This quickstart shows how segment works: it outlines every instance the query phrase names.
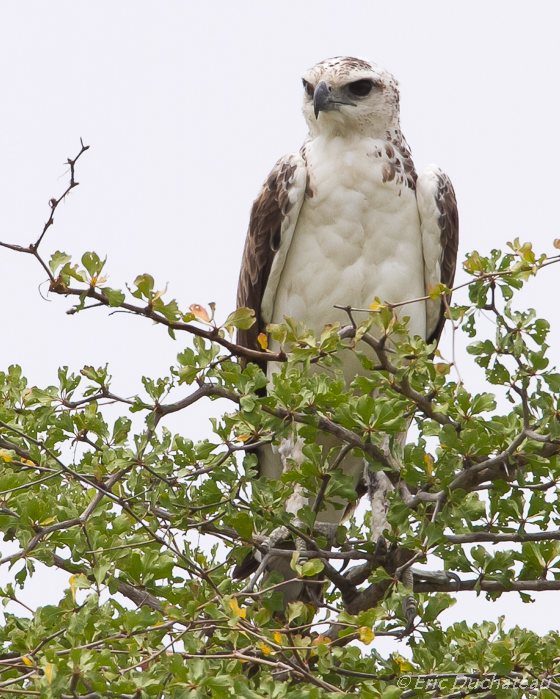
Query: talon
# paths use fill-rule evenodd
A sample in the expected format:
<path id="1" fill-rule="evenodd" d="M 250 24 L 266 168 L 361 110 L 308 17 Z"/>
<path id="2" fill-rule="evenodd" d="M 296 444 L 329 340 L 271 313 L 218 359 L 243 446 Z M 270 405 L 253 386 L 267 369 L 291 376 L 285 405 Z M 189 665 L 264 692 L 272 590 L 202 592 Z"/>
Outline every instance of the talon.
<path id="1" fill-rule="evenodd" d="M 450 571 L 446 571 L 446 575 L 448 579 L 448 580 L 452 581 L 451 580 L 455 581 L 456 585 L 456 592 L 459 592 L 461 588 L 461 580 L 459 576 L 455 573 Z"/>
<path id="2" fill-rule="evenodd" d="M 410 635 L 414 627 L 414 622 L 416 614 L 417 605 L 416 600 L 413 594 L 404 597 L 402 601 L 402 609 L 403 615 L 407 621 L 407 625 L 400 635 L 401 638 Z M 414 584 L 412 568 L 408 567 L 402 574 L 401 581 L 407 588 L 413 589 Z"/>
<path id="3" fill-rule="evenodd" d="M 382 561 L 386 558 L 387 552 L 387 543 L 383 535 L 380 535 L 376 542 L 376 546 L 374 551 L 374 555 L 376 559 Z"/>

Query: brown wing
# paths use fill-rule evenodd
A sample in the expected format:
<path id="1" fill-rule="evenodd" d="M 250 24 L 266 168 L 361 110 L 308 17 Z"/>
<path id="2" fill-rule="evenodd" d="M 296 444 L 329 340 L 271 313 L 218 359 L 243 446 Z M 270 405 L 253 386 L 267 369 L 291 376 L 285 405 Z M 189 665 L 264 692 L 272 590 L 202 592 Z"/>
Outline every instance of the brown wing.
<path id="1" fill-rule="evenodd" d="M 251 349 L 260 349 L 257 339 L 259 334 L 265 331 L 266 324 L 262 319 L 261 305 L 275 256 L 282 244 L 283 230 L 286 225 L 288 216 L 298 199 L 299 192 L 292 191 L 297 180 L 296 174 L 303 162 L 300 154 L 293 154 L 282 158 L 277 162 L 266 181 L 253 205 L 242 261 L 237 294 L 237 307 L 247 307 L 254 310 L 257 321 L 249 330 L 238 330 L 237 337 L 238 344 Z"/>
<path id="2" fill-rule="evenodd" d="M 430 165 L 418 177 L 416 192 L 421 224 L 421 230 L 424 260 L 424 273 L 426 292 L 441 283 L 451 288 L 454 281 L 458 244 L 459 229 L 457 205 L 455 193 L 449 177 L 438 166 Z M 428 342 L 439 341 L 445 321 L 446 304 L 438 299 L 426 301 L 426 333 Z M 446 301 L 451 301 L 449 295 Z"/>
<path id="3" fill-rule="evenodd" d="M 457 203 L 454 189 L 449 177 L 442 172 L 438 179 L 438 189 L 436 197 L 436 202 L 439 213 L 438 220 L 441 233 L 441 283 L 452 289 L 455 276 L 459 237 L 459 223 Z M 427 339 L 428 344 L 434 341 L 438 342 L 441 335 L 446 318 L 445 317 L 446 306 L 442 301 L 438 322 L 435 329 Z M 446 297 L 448 305 L 451 300 L 451 293 Z"/>

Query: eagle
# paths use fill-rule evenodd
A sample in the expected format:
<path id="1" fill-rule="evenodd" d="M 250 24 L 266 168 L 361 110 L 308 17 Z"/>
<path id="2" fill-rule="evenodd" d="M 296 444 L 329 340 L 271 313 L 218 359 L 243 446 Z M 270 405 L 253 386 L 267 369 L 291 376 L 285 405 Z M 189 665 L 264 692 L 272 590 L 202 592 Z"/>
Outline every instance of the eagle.
<path id="1" fill-rule="evenodd" d="M 259 349 L 258 337 L 270 323 L 281 323 L 289 316 L 319 334 L 325 324 L 348 323 L 347 314 L 335 306 L 366 308 L 377 298 L 392 305 L 421 298 L 405 307 L 411 337 L 418 335 L 430 343 L 439 341 L 445 320 L 444 299 L 424 299 L 437 284 L 453 287 L 458 244 L 458 217 L 455 193 L 449 177 L 433 164 L 417 175 L 409 148 L 400 128 L 398 83 L 391 74 L 374 63 L 353 57 L 334 57 L 316 64 L 303 75 L 303 114 L 310 132 L 300 150 L 278 159 L 252 207 L 238 285 L 237 306 L 253 309 L 257 321 L 250 329 L 238 331 L 237 342 L 246 348 Z M 385 475 L 364 467 L 364 460 L 348 454 L 341 464 L 344 471 L 354 477 L 357 485 L 365 480 L 371 501 L 373 538 L 380 537 L 386 525 L 386 493 L 392 486 Z M 283 472 L 303 460 L 301 441 L 294 436 L 260 453 L 260 475 L 278 480 Z M 347 384 L 365 370 L 351 351 L 344 359 L 343 373 Z M 318 514 L 318 520 L 338 524 L 343 509 L 330 506 Z M 295 514 L 306 501 L 297 485 L 286 509 Z M 256 569 L 255 564 L 239 565 L 233 576 L 242 578 Z M 291 578 L 294 574 L 278 561 L 267 565 Z M 279 366 L 267 366 L 269 379 Z M 332 445 L 324 438 L 325 449 Z"/>

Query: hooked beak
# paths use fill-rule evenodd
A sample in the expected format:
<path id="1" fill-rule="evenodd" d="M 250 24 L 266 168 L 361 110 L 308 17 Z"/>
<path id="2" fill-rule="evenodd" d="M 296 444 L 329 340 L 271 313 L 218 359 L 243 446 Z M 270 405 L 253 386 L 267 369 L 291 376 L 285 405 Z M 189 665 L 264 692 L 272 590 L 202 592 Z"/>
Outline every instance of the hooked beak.
<path id="1" fill-rule="evenodd" d="M 315 89 L 313 99 L 314 113 L 317 120 L 320 111 L 326 111 L 339 110 L 341 105 L 357 106 L 348 97 L 338 94 L 333 94 L 332 87 L 328 86 L 325 81 L 320 81 Z"/>

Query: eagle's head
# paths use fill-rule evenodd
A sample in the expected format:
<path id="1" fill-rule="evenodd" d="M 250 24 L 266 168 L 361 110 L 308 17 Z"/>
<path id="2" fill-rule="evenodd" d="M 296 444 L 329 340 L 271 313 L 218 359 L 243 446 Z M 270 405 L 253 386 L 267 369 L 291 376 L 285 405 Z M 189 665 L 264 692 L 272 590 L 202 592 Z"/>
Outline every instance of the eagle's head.
<path id="1" fill-rule="evenodd" d="M 399 127 L 399 100 L 398 83 L 392 75 L 375 64 L 364 60 L 350 57 L 337 57 L 322 61 L 307 71 L 303 76 L 304 95 L 303 112 L 309 126 L 311 134 L 328 133 L 335 135 L 358 133 L 375 137 L 383 137 L 388 129 Z"/>

